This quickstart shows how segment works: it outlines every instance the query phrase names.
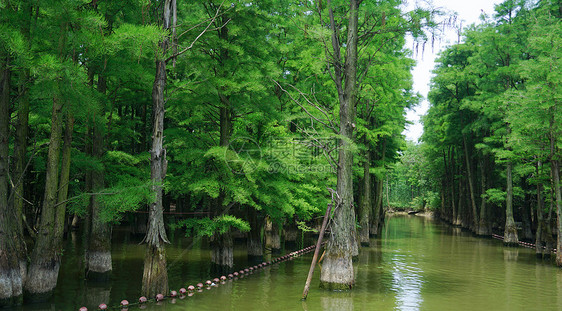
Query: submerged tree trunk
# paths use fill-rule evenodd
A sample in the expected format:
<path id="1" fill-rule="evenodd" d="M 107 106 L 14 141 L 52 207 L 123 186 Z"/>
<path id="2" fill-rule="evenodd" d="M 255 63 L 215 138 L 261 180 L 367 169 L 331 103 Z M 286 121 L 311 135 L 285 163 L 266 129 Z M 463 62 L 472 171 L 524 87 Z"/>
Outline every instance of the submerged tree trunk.
<path id="1" fill-rule="evenodd" d="M 211 237 L 211 246 L 212 250 L 211 255 L 211 262 L 213 263 L 212 272 L 222 274 L 226 273 L 231 271 L 234 266 L 233 257 L 233 241 L 230 229 L 222 234 L 217 233 Z"/>
<path id="2" fill-rule="evenodd" d="M 363 197 L 361 201 L 360 216 L 360 232 L 359 236 L 360 238 L 360 242 L 362 246 L 369 246 L 370 242 L 369 232 L 370 230 L 370 225 L 369 221 L 370 217 L 370 211 L 372 210 L 371 187 L 371 176 L 370 171 L 371 153 L 369 149 L 365 153 L 363 167 L 364 174 L 363 177 L 363 190 L 362 188 Z"/>
<path id="3" fill-rule="evenodd" d="M 21 241 L 19 240 L 16 223 L 22 219 L 17 218 L 15 210 L 10 210 L 8 201 L 9 195 L 9 159 L 9 133 L 10 111 L 10 85 L 11 73 L 9 69 L 9 58 L 2 59 L 0 70 L 0 307 L 15 305 L 21 303 L 22 297 L 23 278 L 20 269 L 20 259 L 17 242 Z"/>
<path id="4" fill-rule="evenodd" d="M 280 237 L 278 224 L 274 221 L 268 216 L 265 221 L 265 248 L 269 250 L 273 253 L 279 253 L 281 249 Z"/>
<path id="5" fill-rule="evenodd" d="M 485 196 L 482 194 L 486 194 L 487 186 L 486 184 L 487 180 L 486 176 L 487 172 L 487 162 L 482 153 L 482 155 L 480 166 L 481 180 L 481 195 L 480 214 L 477 235 L 484 236 L 491 236 L 491 228 L 490 224 L 488 220 L 488 214 Z"/>
<path id="6" fill-rule="evenodd" d="M 254 208 L 248 207 L 248 218 L 250 225 L 250 230 L 248 234 L 247 248 L 248 250 L 248 260 L 251 262 L 259 262 L 263 261 L 263 245 L 261 235 L 262 228 L 262 224 L 259 220 L 258 213 Z"/>
<path id="7" fill-rule="evenodd" d="M 550 154 L 551 170 L 552 184 L 554 191 L 556 206 L 556 213 L 557 217 L 556 226 L 557 243 L 556 262 L 557 266 L 562 267 L 562 191 L 560 183 L 560 171 L 558 143 L 558 136 L 559 134 L 555 125 L 556 107 L 550 107 L 549 111 L 550 115 L 549 128 Z"/>
<path id="8" fill-rule="evenodd" d="M 543 186 L 540 181 L 537 185 L 537 203 L 536 207 L 537 227 L 535 237 L 535 251 L 537 258 L 542 258 L 544 249 L 543 246 L 543 233 L 545 225 L 544 222 L 544 201 L 542 191 Z M 542 165 L 541 161 L 538 161 L 537 166 L 537 176 L 539 176 L 540 168 Z"/>
<path id="9" fill-rule="evenodd" d="M 160 47 L 156 61 L 156 70 L 152 93 L 153 115 L 153 124 L 151 153 L 151 173 L 152 191 L 155 195 L 155 201 L 149 205 L 149 213 L 147 233 L 144 240 L 147 244 L 144 262 L 144 268 L 142 286 L 142 294 L 148 297 L 153 297 L 159 293 L 164 294 L 168 292 L 168 282 L 167 265 L 165 247 L 165 243 L 169 243 L 164 226 L 163 213 L 163 202 L 162 204 L 163 193 L 162 184 L 166 175 L 167 166 L 166 151 L 163 146 L 164 132 L 164 125 L 165 103 L 164 93 L 166 86 L 166 68 L 165 55 L 169 45 L 169 39 L 166 34 L 159 45 Z M 175 2 L 171 0 L 165 0 L 163 10 L 163 29 L 166 30 L 170 29 L 172 24 L 171 16 L 176 7 L 172 6 Z"/>
<path id="10" fill-rule="evenodd" d="M 454 226 L 455 225 L 457 224 L 458 212 L 456 201 L 457 199 L 455 193 L 455 166 L 454 151 L 454 147 L 451 147 L 451 150 L 449 155 L 451 160 L 450 161 L 450 175 L 451 199 L 452 217 L 451 222 Z M 460 194 L 460 189 L 459 192 Z"/>
<path id="11" fill-rule="evenodd" d="M 454 225 L 458 226 L 462 226 L 463 224 L 463 212 L 464 206 L 463 202 L 464 196 L 462 181 L 462 176 L 460 176 L 458 180 L 458 197 L 456 217 L 454 224 Z"/>
<path id="12" fill-rule="evenodd" d="M 374 230 L 374 235 L 379 236 L 381 235 L 385 217 L 385 212 L 382 205 L 383 193 L 383 181 L 385 180 L 374 175 L 375 179 L 374 186 L 375 184 L 374 194 L 375 192 L 374 199 L 374 211 L 373 224 L 372 226 Z M 387 140 L 388 139 L 384 139 L 382 145 L 381 154 L 380 159 L 384 166 L 386 152 Z"/>
<path id="13" fill-rule="evenodd" d="M 213 270 L 220 273 L 227 272 L 232 269 L 234 265 L 233 258 L 233 243 L 230 229 L 225 233 L 221 234 L 217 232 L 213 235 L 211 242 L 212 253 L 211 260 L 213 266 Z M 231 115 L 230 102 L 228 97 L 219 93 L 219 97 L 223 106 L 219 108 L 220 122 L 220 146 L 225 147 L 229 146 L 231 127 Z M 225 195 L 224 191 L 221 189 L 217 202 L 213 208 L 213 216 L 218 216 L 224 213 L 223 211 Z"/>
<path id="14" fill-rule="evenodd" d="M 30 77 L 30 73 L 28 69 L 24 69 L 20 84 L 20 101 L 18 102 L 17 121 L 14 144 L 14 159 L 15 163 L 12 177 L 14 185 L 10 195 L 13 208 L 16 217 L 14 225 L 22 242 L 18 248 L 22 275 L 25 279 L 27 264 L 25 259 L 27 255 L 26 246 L 23 242 L 24 231 L 23 230 L 24 208 L 24 189 L 26 165 L 27 139 L 28 131 L 29 109 L 29 102 L 28 81 Z"/>
<path id="15" fill-rule="evenodd" d="M 330 14 L 333 50 L 335 54 L 336 84 L 338 91 L 340 107 L 340 132 L 339 155 L 337 173 L 337 202 L 335 206 L 334 217 L 331 223 L 331 235 L 327 245 L 320 278 L 322 288 L 333 290 L 350 289 L 354 283 L 354 274 L 352 262 L 352 256 L 359 254 L 355 226 L 355 215 L 353 205 L 353 174 L 352 170 L 353 158 L 351 147 L 351 142 L 353 138 L 355 97 L 356 89 L 357 44 L 358 40 L 358 0 L 350 0 L 350 5 L 347 32 L 346 56 L 343 76 L 345 83 L 345 89 L 342 81 L 340 55 L 340 45 L 338 40 L 337 31 L 331 7 L 331 1 L 327 0 Z"/>
<path id="16" fill-rule="evenodd" d="M 74 117 L 71 112 L 67 110 L 64 134 L 63 139 L 62 155 L 58 193 L 57 196 L 57 203 L 55 219 L 57 231 L 56 232 L 56 239 L 58 239 L 62 242 L 64 234 L 65 223 L 66 217 L 65 218 L 68 193 L 68 189 L 70 176 L 70 172 L 72 144 L 72 137 L 74 126 Z"/>
<path id="17" fill-rule="evenodd" d="M 513 190 L 512 169 L 512 165 L 511 161 L 508 161 L 507 166 L 507 179 L 506 202 L 506 221 L 504 231 L 504 244 L 511 246 L 518 246 L 518 237 L 516 225 L 514 221 L 513 214 Z"/>
<path id="18" fill-rule="evenodd" d="M 40 224 L 35 245 L 33 249 L 27 277 L 25 283 L 26 300 L 38 301 L 45 300 L 50 296 L 57 283 L 58 274 L 62 252 L 62 241 L 56 238 L 63 229 L 56 227 L 62 223 L 57 220 L 57 192 L 59 184 L 59 175 L 58 177 L 60 149 L 62 132 L 62 121 L 63 117 L 61 100 L 58 95 L 53 98 L 51 129 L 47 159 L 47 164 L 45 182 L 45 189 Z"/>
<path id="19" fill-rule="evenodd" d="M 467 175 L 469 187 L 471 207 L 472 207 L 472 213 L 473 219 L 472 224 L 473 232 L 477 232 L 477 229 L 479 225 L 478 214 L 476 202 L 475 187 L 473 183 L 473 177 L 471 161 L 469 156 L 467 139 L 465 135 L 463 135 L 463 139 L 465 159 L 466 165 Z"/>
<path id="20" fill-rule="evenodd" d="M 90 188 L 92 193 L 89 204 L 89 210 L 90 218 L 88 243 L 86 255 L 86 279 L 93 280 L 105 281 L 109 279 L 112 269 L 111 246 L 111 237 L 112 229 L 111 224 L 104 222 L 101 218 L 102 203 L 97 194 L 100 190 L 104 188 L 104 169 L 100 170 L 94 170 L 90 172 L 91 183 Z M 104 136 L 101 125 L 96 123 L 96 116 L 93 117 L 92 146 L 92 156 L 100 161 L 105 152 Z M 99 74 L 98 81 L 98 92 L 105 93 L 106 87 L 106 83 L 103 76 Z"/>

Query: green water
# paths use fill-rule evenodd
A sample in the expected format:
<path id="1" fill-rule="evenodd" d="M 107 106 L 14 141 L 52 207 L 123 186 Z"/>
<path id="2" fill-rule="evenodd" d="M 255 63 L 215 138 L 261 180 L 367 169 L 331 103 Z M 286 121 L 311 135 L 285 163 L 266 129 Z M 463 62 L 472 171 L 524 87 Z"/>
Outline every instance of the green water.
<path id="1" fill-rule="evenodd" d="M 465 232 L 417 216 L 389 218 L 381 239 L 373 239 L 371 248 L 363 248 L 355 263 L 356 285 L 352 291 L 333 293 L 318 289 L 319 270 L 315 274 L 308 300 L 304 303 L 300 299 L 313 253 L 259 271 L 236 281 L 232 281 L 183 299 L 167 300 L 159 305 L 151 303 L 144 306 L 144 310 L 268 310 L 457 310 L 562 310 L 562 271 L 550 263 L 535 259 L 533 250 L 505 248 L 498 240 L 476 238 Z M 83 305 L 94 311 L 101 301 L 113 306 L 123 299 L 136 301 L 140 291 L 144 246 L 138 244 L 138 239 L 115 232 L 117 238 L 113 246 L 114 273 L 110 285 L 89 284 L 80 277 L 83 268 L 80 241 L 70 241 L 65 253 L 57 290 L 51 303 L 18 308 L 25 310 L 76 310 Z M 168 249 L 170 288 L 176 289 L 217 277 L 210 274 L 209 251 L 187 239 L 176 237 Z M 235 249 L 235 261 L 237 270 L 247 265 L 244 249 L 240 247 Z M 128 310 L 140 310 L 137 306 Z"/>

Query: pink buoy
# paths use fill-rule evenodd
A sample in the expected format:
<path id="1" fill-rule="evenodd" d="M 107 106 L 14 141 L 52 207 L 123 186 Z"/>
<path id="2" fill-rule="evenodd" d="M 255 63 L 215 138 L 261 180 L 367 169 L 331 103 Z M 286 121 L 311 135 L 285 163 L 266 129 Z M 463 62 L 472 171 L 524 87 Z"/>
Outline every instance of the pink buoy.
<path id="1" fill-rule="evenodd" d="M 155 298 L 156 298 L 156 301 L 162 301 L 164 299 L 164 295 L 162 294 L 157 294 Z"/>
<path id="2" fill-rule="evenodd" d="M 232 274 L 228 274 L 228 278 L 231 279 L 235 276 Z"/>
<path id="3" fill-rule="evenodd" d="M 86 311 L 89 310 L 85 307 L 82 307 L 78 310 L 81 311 Z"/>
<path id="4" fill-rule="evenodd" d="M 245 272 L 243 273 L 249 273 L 250 270 L 246 268 L 247 269 L 242 270 Z"/>
<path id="5" fill-rule="evenodd" d="M 182 296 L 183 295 L 188 291 L 184 288 L 180 288 L 179 292 Z"/>
<path id="6" fill-rule="evenodd" d="M 223 276 L 220 277 L 221 282 L 222 281 L 224 281 L 228 278 L 227 277 L 223 275 Z"/>
<path id="7" fill-rule="evenodd" d="M 195 287 L 193 285 L 189 285 L 187 289 L 187 290 L 191 292 L 195 290 Z"/>
<path id="8" fill-rule="evenodd" d="M 177 291 L 173 290 L 170 292 L 170 296 L 172 297 L 176 297 L 178 295 Z"/>
<path id="9" fill-rule="evenodd" d="M 107 309 L 107 305 L 104 303 L 103 303 L 98 306 L 99 310 L 105 310 Z"/>
<path id="10" fill-rule="evenodd" d="M 145 303 L 147 302 L 147 298 L 145 296 L 141 296 L 139 299 L 139 303 Z"/>
<path id="11" fill-rule="evenodd" d="M 208 280 L 204 283 L 208 286 L 211 286 L 212 284 L 213 283 L 209 280 Z"/>
<path id="12" fill-rule="evenodd" d="M 196 286 L 200 289 L 203 288 L 203 284 L 202 283 L 198 283 Z"/>
<path id="13" fill-rule="evenodd" d="M 239 273 L 238 272 L 234 272 L 233 275 L 234 277 L 238 277 Z"/>
<path id="14" fill-rule="evenodd" d="M 243 275 L 245 273 L 244 270 L 240 270 L 239 273 L 241 275 Z"/>
<path id="15" fill-rule="evenodd" d="M 211 281 L 213 281 L 214 284 L 215 282 L 215 284 L 220 282 L 219 278 L 215 278 Z"/>
<path id="16" fill-rule="evenodd" d="M 129 302 L 126 300 L 122 300 L 120 303 L 121 306 L 125 307 L 129 305 Z"/>

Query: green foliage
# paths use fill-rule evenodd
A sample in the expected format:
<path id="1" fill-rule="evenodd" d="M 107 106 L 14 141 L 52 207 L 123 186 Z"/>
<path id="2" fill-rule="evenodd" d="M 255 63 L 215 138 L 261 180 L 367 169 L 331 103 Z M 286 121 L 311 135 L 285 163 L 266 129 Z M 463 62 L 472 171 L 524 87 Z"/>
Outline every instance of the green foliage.
<path id="1" fill-rule="evenodd" d="M 250 229 L 248 222 L 232 215 L 222 215 L 212 218 L 213 219 L 207 217 L 200 219 L 190 218 L 182 220 L 170 225 L 172 230 L 180 229 L 184 229 L 186 236 L 211 236 L 215 234 L 223 234 L 233 229 L 237 229 L 243 232 L 248 232 Z"/>

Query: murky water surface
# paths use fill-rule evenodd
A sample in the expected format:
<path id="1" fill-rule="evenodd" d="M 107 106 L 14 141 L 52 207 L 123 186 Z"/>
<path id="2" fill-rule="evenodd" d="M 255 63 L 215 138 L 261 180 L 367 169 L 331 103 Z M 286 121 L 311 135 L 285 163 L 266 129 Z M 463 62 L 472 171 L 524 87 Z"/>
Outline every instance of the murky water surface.
<path id="1" fill-rule="evenodd" d="M 184 310 L 311 310 L 547 310 L 562 310 L 562 271 L 550 263 L 535 259 L 533 250 L 505 248 L 499 241 L 473 237 L 468 233 L 418 217 L 391 217 L 388 221 L 381 239 L 372 239 L 371 248 L 362 248 L 355 265 L 356 287 L 350 292 L 326 292 L 318 288 L 318 270 L 306 303 L 300 299 L 313 253 L 259 271 L 236 281 L 229 281 L 217 287 L 184 299 L 168 300 L 159 305 L 152 303 L 143 306 L 145 310 L 177 311 Z M 110 284 L 88 283 L 81 277 L 83 252 L 79 236 L 68 243 L 56 293 L 50 303 L 22 307 L 17 310 L 76 310 L 85 304 L 89 310 L 96 310 L 99 303 L 103 302 L 115 307 L 123 298 L 133 302 L 139 298 L 144 246 L 138 244 L 138 239 L 115 232 L 117 238 L 113 246 L 114 273 Z M 168 247 L 170 287 L 176 289 L 217 277 L 210 274 L 210 251 L 188 239 L 176 236 Z M 236 249 L 235 260 L 237 269 L 248 266 L 243 246 Z M 128 310 L 140 310 L 136 305 Z"/>

